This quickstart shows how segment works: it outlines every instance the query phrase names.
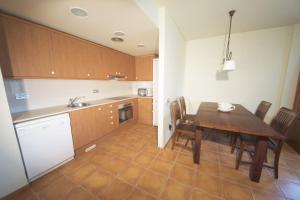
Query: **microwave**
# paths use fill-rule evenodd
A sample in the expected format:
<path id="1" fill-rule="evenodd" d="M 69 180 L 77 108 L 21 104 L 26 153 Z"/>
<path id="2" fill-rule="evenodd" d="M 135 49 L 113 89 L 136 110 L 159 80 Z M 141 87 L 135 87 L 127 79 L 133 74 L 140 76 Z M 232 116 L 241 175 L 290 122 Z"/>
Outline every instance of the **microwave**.
<path id="1" fill-rule="evenodd" d="M 153 92 L 152 88 L 138 88 L 138 96 L 153 96 Z"/>
<path id="2" fill-rule="evenodd" d="M 147 89 L 145 88 L 138 88 L 138 96 L 147 96 Z"/>

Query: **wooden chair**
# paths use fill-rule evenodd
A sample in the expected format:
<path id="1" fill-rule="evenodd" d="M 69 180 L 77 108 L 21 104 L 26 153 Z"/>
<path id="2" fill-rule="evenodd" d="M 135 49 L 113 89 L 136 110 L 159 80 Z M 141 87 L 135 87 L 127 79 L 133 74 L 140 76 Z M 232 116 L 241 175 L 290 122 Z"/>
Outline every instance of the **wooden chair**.
<path id="1" fill-rule="evenodd" d="M 297 117 L 297 113 L 289 109 L 282 107 L 277 114 L 273 119 L 271 122 L 270 126 L 274 129 L 279 133 L 285 136 L 287 135 L 288 130 L 290 126 L 296 118 Z M 243 153 L 244 150 L 248 151 L 250 154 L 251 159 L 253 155 L 256 142 L 256 137 L 244 136 L 240 136 L 240 149 L 237 155 L 236 164 L 236 169 L 238 169 L 241 162 L 242 157 Z M 271 138 L 269 138 L 268 143 L 268 149 L 272 150 L 275 154 L 273 166 L 267 165 L 263 165 L 266 167 L 273 168 L 274 170 L 274 176 L 277 180 L 278 176 L 278 169 L 280 153 L 284 142 L 283 140 L 275 140 Z"/>
<path id="2" fill-rule="evenodd" d="M 255 112 L 255 115 L 262 120 L 264 120 L 265 117 L 270 107 L 271 107 L 272 103 L 265 101 L 261 101 L 257 108 Z M 237 136 L 236 134 L 232 136 L 231 141 L 231 153 L 233 153 L 236 147 L 236 141 L 237 143 L 238 134 Z"/>
<path id="3" fill-rule="evenodd" d="M 261 119 L 261 120 L 265 120 L 264 119 L 268 111 L 272 104 L 272 103 L 265 101 L 261 101 L 257 108 L 255 112 L 255 115 Z"/>
<path id="4" fill-rule="evenodd" d="M 174 149 L 174 147 L 179 138 L 187 139 L 187 142 L 191 140 L 192 142 L 193 140 L 194 142 L 195 138 L 196 127 L 190 124 L 182 123 L 181 122 L 181 114 L 179 105 L 178 101 L 172 101 L 170 105 L 171 118 L 172 130 L 173 132 L 172 149 Z M 186 144 L 185 147 L 187 144 L 186 142 Z"/>
<path id="5" fill-rule="evenodd" d="M 181 123 L 192 124 L 195 119 L 196 115 L 187 114 L 186 109 L 186 105 L 185 100 L 183 96 L 182 96 L 177 99 L 177 100 L 179 104 L 180 114 L 181 119 Z"/>

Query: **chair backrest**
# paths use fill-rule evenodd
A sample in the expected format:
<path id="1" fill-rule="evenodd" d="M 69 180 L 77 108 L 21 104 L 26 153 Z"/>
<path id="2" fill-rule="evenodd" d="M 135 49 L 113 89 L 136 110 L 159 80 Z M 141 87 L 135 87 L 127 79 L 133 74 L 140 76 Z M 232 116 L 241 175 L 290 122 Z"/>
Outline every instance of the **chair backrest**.
<path id="1" fill-rule="evenodd" d="M 296 118 L 297 117 L 297 113 L 287 108 L 283 107 L 278 111 L 278 112 L 271 122 L 271 127 L 273 128 L 280 133 L 284 135 L 287 135 L 288 130 L 290 126 Z"/>
<path id="2" fill-rule="evenodd" d="M 176 99 L 174 102 L 173 100 L 170 104 L 170 108 L 171 120 L 171 124 L 174 131 L 176 127 L 179 122 L 180 122 L 181 118 L 180 110 L 178 101 Z"/>
<path id="3" fill-rule="evenodd" d="M 179 106 L 181 118 L 182 119 L 185 117 L 186 113 L 186 107 L 185 100 L 183 96 L 182 96 L 177 99 L 177 100 L 179 104 Z"/>
<path id="4" fill-rule="evenodd" d="M 261 119 L 262 120 L 264 120 L 265 116 L 272 104 L 272 103 L 265 101 L 261 101 L 256 110 L 255 115 Z"/>

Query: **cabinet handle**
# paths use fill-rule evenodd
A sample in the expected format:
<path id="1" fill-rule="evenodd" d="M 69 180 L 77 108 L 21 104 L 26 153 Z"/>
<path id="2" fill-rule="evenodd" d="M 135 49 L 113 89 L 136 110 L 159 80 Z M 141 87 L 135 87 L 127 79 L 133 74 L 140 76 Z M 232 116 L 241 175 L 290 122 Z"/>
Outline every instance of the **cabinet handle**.
<path id="1" fill-rule="evenodd" d="M 138 77 L 136 77 L 136 80 L 138 80 Z"/>
<path id="2" fill-rule="evenodd" d="M 113 111 L 110 111 L 110 113 L 113 113 Z"/>
<path id="3" fill-rule="evenodd" d="M 113 119 L 113 116 L 110 116 L 111 119 Z"/>
<path id="4" fill-rule="evenodd" d="M 90 75 L 91 74 L 87 74 L 88 78 Z"/>
<path id="5" fill-rule="evenodd" d="M 112 107 L 112 105 L 109 106 Z"/>
<path id="6" fill-rule="evenodd" d="M 115 74 L 118 74 L 118 72 L 115 72 Z"/>
<path id="7" fill-rule="evenodd" d="M 56 73 L 53 71 L 51 71 L 51 74 L 54 75 Z"/>
<path id="8" fill-rule="evenodd" d="M 109 78 L 109 75 L 106 75 L 106 78 Z"/>
<path id="9" fill-rule="evenodd" d="M 103 108 L 98 108 L 99 111 L 103 110 L 101 109 Z"/>
<path id="10" fill-rule="evenodd" d="M 111 122 L 112 125 L 115 123 Z"/>

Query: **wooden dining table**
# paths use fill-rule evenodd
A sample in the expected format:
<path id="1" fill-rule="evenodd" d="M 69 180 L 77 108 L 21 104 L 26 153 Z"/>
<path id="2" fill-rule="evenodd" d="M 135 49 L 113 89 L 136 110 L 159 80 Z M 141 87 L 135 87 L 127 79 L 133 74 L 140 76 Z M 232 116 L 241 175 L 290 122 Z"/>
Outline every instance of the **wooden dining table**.
<path id="1" fill-rule="evenodd" d="M 267 154 L 268 142 L 268 138 L 272 138 L 274 139 L 281 140 L 285 139 L 283 135 L 280 134 L 241 105 L 239 104 L 235 104 L 235 110 L 228 112 L 224 112 L 218 111 L 218 103 L 212 102 L 202 102 L 199 107 L 195 119 L 194 124 L 197 128 L 195 135 L 194 162 L 195 163 L 199 164 L 200 162 L 201 140 L 203 128 L 221 130 L 216 132 L 221 134 L 225 132 L 227 133 L 251 135 L 257 136 L 257 141 L 255 149 L 255 153 L 250 167 L 249 174 L 250 179 L 255 182 L 259 182 L 264 162 Z"/>

